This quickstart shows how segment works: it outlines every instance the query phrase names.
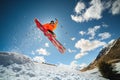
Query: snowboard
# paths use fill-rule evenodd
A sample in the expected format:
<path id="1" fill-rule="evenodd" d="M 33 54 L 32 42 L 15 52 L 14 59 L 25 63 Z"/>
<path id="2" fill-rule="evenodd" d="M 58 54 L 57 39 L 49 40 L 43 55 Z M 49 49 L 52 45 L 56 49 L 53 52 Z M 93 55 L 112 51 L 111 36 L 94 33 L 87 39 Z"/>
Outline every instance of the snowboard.
<path id="1" fill-rule="evenodd" d="M 59 51 L 60 53 L 64 53 L 66 49 L 65 48 L 56 38 L 55 36 L 46 29 L 45 29 L 41 23 L 40 23 L 38 19 L 35 19 L 36 26 L 40 29 L 43 33 L 51 42 Z"/>

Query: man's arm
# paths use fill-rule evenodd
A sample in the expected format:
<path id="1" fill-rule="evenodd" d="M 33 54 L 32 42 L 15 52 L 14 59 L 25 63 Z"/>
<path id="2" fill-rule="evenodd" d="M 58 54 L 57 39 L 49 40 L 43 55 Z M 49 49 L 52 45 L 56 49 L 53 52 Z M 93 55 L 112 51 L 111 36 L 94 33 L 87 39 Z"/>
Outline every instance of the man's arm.
<path id="1" fill-rule="evenodd" d="M 56 26 L 58 24 L 58 20 L 59 19 L 55 18 L 56 21 L 55 22 Z"/>
<path id="2" fill-rule="evenodd" d="M 56 21 L 55 22 L 53 30 L 55 30 L 56 29 L 58 24 L 58 20 L 55 18 Z"/>

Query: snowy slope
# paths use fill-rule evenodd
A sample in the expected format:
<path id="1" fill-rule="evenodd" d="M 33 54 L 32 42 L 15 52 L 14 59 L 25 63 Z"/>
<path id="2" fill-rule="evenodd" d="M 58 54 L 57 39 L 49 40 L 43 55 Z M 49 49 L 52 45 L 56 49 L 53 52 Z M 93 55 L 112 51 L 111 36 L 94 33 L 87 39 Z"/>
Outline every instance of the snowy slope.
<path id="1" fill-rule="evenodd" d="M 84 71 L 96 68 L 99 64 L 100 61 L 103 61 L 109 63 L 113 63 L 120 62 L 120 37 L 119 39 L 113 40 L 111 42 L 110 41 L 108 45 L 105 45 L 107 46 L 103 48 L 99 53 L 95 60 L 92 62 L 86 67 L 81 70 L 82 71 Z"/>
<path id="2" fill-rule="evenodd" d="M 31 62 L 30 58 L 28 58 L 28 57 L 24 55 L 24 56 L 21 54 L 16 53 L 14 52 L 15 53 L 5 52 L 0 52 L 0 65 L 7 66 L 11 64 L 15 64 L 13 63 L 20 64 L 24 64 L 30 62 Z"/>
<path id="3" fill-rule="evenodd" d="M 101 76 L 97 69 L 91 70 L 92 71 L 82 72 L 72 69 L 68 66 L 61 66 L 63 65 L 53 66 L 44 64 L 31 61 L 30 60 L 30 59 L 25 56 L 20 55 L 16 53 L 2 53 L 2 56 L 1 54 L 0 52 L 0 60 L 1 58 L 0 63 L 1 63 L 0 66 L 0 80 L 108 80 L 102 77 L 99 76 Z M 21 59 L 23 63 L 18 63 L 20 59 L 21 62 Z M 4 65 L 6 63 L 9 65 Z M 11 56 L 11 58 L 7 57 L 10 56 Z M 4 60 L 3 62 L 2 59 L 4 59 Z M 12 54 L 13 56 L 10 55 Z M 3 65 L 1 64 L 4 63 Z M 4 58 L 3 57 L 4 55 Z M 26 62 L 27 61 L 29 62 Z"/>
<path id="4" fill-rule="evenodd" d="M 113 46 L 115 45 L 118 40 L 115 40 L 111 42 L 107 45 L 105 45 L 107 46 L 103 48 L 99 53 L 95 60 L 97 60 L 102 56 L 108 54 Z"/>
<path id="5" fill-rule="evenodd" d="M 97 70 L 97 69 L 90 71 L 85 72 L 83 73 L 79 71 L 67 69 L 68 68 L 63 68 L 59 67 L 51 66 L 43 64 L 36 63 L 33 65 L 32 66 L 29 62 L 29 64 L 20 65 L 16 64 L 12 64 L 12 65 L 6 67 L 0 66 L 0 79 L 5 80 L 107 80 L 99 76 L 100 75 L 98 71 Z"/>
<path id="6" fill-rule="evenodd" d="M 120 72 L 120 61 L 119 63 L 116 63 L 115 67 L 117 68 L 114 70 L 118 71 L 119 74 Z"/>

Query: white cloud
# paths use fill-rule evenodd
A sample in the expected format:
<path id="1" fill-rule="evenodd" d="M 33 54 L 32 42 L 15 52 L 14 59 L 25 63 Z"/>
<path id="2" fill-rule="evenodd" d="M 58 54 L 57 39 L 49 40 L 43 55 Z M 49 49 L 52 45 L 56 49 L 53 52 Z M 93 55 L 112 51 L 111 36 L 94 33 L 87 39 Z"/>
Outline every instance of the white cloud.
<path id="1" fill-rule="evenodd" d="M 80 58 L 89 53 L 84 52 L 80 52 L 82 53 L 77 53 L 79 54 L 75 55 L 75 59 L 79 59 Z"/>
<path id="2" fill-rule="evenodd" d="M 86 63 L 78 64 L 79 63 L 75 60 L 74 60 L 70 63 L 70 67 L 73 69 L 78 69 L 78 70 L 82 69 L 88 65 Z"/>
<path id="3" fill-rule="evenodd" d="M 102 1 L 102 2 L 104 9 L 109 9 L 111 7 L 112 3 L 112 1 L 110 0 L 106 1 L 108 0 L 106 0 Z"/>
<path id="4" fill-rule="evenodd" d="M 75 69 L 80 65 L 77 63 L 78 62 L 74 60 L 68 65 L 61 63 L 58 65 L 59 68 L 63 70 L 68 70 Z"/>
<path id="5" fill-rule="evenodd" d="M 96 36 L 96 31 L 100 29 L 102 27 L 100 26 L 95 26 L 91 28 L 90 29 L 89 27 L 87 32 L 83 31 L 80 31 L 79 34 L 84 35 L 90 35 L 89 38 L 90 39 L 94 39 L 95 34 Z"/>
<path id="6" fill-rule="evenodd" d="M 120 0 L 116 0 L 112 5 L 111 11 L 113 15 L 118 14 L 120 14 Z"/>
<path id="7" fill-rule="evenodd" d="M 92 0 L 90 3 L 91 6 L 87 9 L 83 16 L 84 16 L 85 20 L 88 20 L 86 21 L 93 19 L 100 19 L 102 17 L 101 14 L 103 10 L 103 8 L 101 0 Z"/>
<path id="8" fill-rule="evenodd" d="M 82 38 L 75 43 L 75 48 L 80 49 L 80 52 L 79 53 L 75 55 L 75 59 L 78 59 L 84 56 L 85 54 L 86 56 L 89 52 L 90 51 L 97 49 L 97 48 L 106 46 L 107 43 L 103 41 L 100 41 L 111 37 L 111 34 L 108 32 L 100 33 L 96 33 L 97 31 L 98 30 L 102 27 L 100 26 L 95 26 L 91 28 L 87 28 L 89 29 L 85 32 L 86 31 L 82 31 L 78 32 L 82 35 L 89 35 L 88 38 L 90 39 L 84 39 Z M 102 37 L 101 38 L 97 40 L 98 39 L 93 38 L 96 36 Z"/>
<path id="9" fill-rule="evenodd" d="M 94 50 L 99 47 L 104 46 L 107 44 L 104 42 L 102 42 L 98 40 L 92 40 L 92 41 L 85 39 L 80 39 L 77 43 L 76 41 L 75 47 L 78 49 L 80 49 L 80 53 L 78 53 L 75 57 L 75 59 L 78 59 L 82 57 L 87 54 L 89 53 L 87 52 Z"/>
<path id="10" fill-rule="evenodd" d="M 82 2 L 78 2 L 75 8 L 75 12 L 78 14 L 80 14 L 83 9 L 85 9 L 85 4 Z"/>
<path id="11" fill-rule="evenodd" d="M 32 51 L 32 54 L 35 55 L 35 53 L 36 52 Z"/>
<path id="12" fill-rule="evenodd" d="M 81 69 L 82 69 L 88 65 L 85 63 L 83 63 L 79 65 Z"/>
<path id="13" fill-rule="evenodd" d="M 114 0 L 116 1 L 108 0 L 110 1 L 98 0 L 91 0 L 90 4 L 89 2 L 90 7 L 89 5 L 87 9 L 86 6 L 82 1 L 79 1 L 75 7 L 75 14 L 73 15 L 71 15 L 71 19 L 77 22 L 82 22 L 89 21 L 95 19 L 93 20 L 97 19 L 96 20 L 103 18 L 102 17 L 103 10 L 104 12 L 107 8 L 113 15 L 118 14 L 120 14 L 120 0 Z"/>
<path id="14" fill-rule="evenodd" d="M 72 20 L 76 21 L 77 22 L 84 22 L 85 20 L 83 16 L 75 15 L 71 15 Z"/>
<path id="15" fill-rule="evenodd" d="M 99 28 L 100 30 L 100 26 L 95 26 L 92 28 L 88 28 L 88 33 L 87 34 L 92 36 L 88 38 L 90 39 L 94 39 L 95 33 Z"/>
<path id="16" fill-rule="evenodd" d="M 45 62 L 45 60 L 43 56 L 35 56 L 33 59 L 33 61 L 40 62 L 40 63 Z"/>
<path id="17" fill-rule="evenodd" d="M 99 38 L 100 37 L 102 38 L 99 40 L 103 40 L 111 37 L 111 34 L 109 32 L 106 32 L 98 34 Z"/>
<path id="18" fill-rule="evenodd" d="M 81 31 L 80 30 L 79 34 L 83 35 L 87 33 L 85 31 Z"/>
<path id="19" fill-rule="evenodd" d="M 102 25 L 102 26 L 106 28 L 110 25 L 108 25 L 103 22 Z"/>
<path id="20" fill-rule="evenodd" d="M 58 66 L 60 69 L 65 70 L 71 70 L 72 69 L 77 70 L 75 69 L 79 70 L 82 69 L 82 68 L 87 66 L 87 64 L 83 63 L 82 64 L 78 64 L 78 61 L 74 60 L 68 65 L 60 63 Z"/>
<path id="21" fill-rule="evenodd" d="M 49 54 L 50 53 L 46 51 L 48 50 L 41 48 L 39 49 L 37 49 L 36 52 L 41 55 L 45 55 L 48 56 Z"/>
<path id="22" fill-rule="evenodd" d="M 107 43 L 103 42 L 102 42 L 98 40 L 92 40 L 92 41 L 84 39 L 80 39 L 75 45 L 75 46 L 77 49 L 81 49 L 81 52 L 84 52 L 93 50 L 101 46 L 103 46 Z"/>
<path id="23" fill-rule="evenodd" d="M 76 15 L 71 15 L 72 20 L 76 21 L 76 22 L 84 22 L 84 21 L 88 21 L 93 19 L 100 19 L 103 16 L 101 15 L 103 10 L 104 10 L 101 0 L 93 0 L 90 2 L 90 7 L 85 9 L 85 4 L 83 2 L 78 2 L 78 4 L 76 5 L 76 7 L 75 7 L 75 12 L 77 13 Z M 82 6 L 83 6 L 82 8 L 78 8 Z M 85 12 L 81 14 L 81 12 Z M 78 13 L 80 13 L 78 14 Z M 84 6 L 83 5 L 84 5 Z M 77 9 L 76 9 L 77 8 Z"/>
<path id="24" fill-rule="evenodd" d="M 71 70 L 71 69 L 70 65 L 66 65 L 66 64 L 61 63 L 57 66 L 62 70 Z"/>
<path id="25" fill-rule="evenodd" d="M 115 40 L 116 39 L 113 39 L 109 41 L 108 44 L 112 44 Z"/>
<path id="26" fill-rule="evenodd" d="M 74 50 L 68 49 L 68 52 L 71 53 L 76 52 L 76 50 Z"/>
<path id="27" fill-rule="evenodd" d="M 74 37 L 72 37 L 71 40 L 73 41 L 77 38 Z"/>
<path id="28" fill-rule="evenodd" d="M 112 46 L 114 41 L 116 40 L 114 39 L 110 40 L 106 45 L 105 44 L 103 48 L 110 46 Z"/>
<path id="29" fill-rule="evenodd" d="M 82 31 L 79 32 L 79 34 L 83 35 L 87 35 L 85 34 L 90 35 L 89 39 L 94 39 L 95 34 L 96 36 L 96 31 L 102 27 L 99 26 L 95 26 L 92 28 L 88 28 L 88 32 Z"/>
<path id="30" fill-rule="evenodd" d="M 49 47 L 49 43 L 45 43 L 45 47 Z"/>
<path id="31" fill-rule="evenodd" d="M 76 62 L 75 60 L 71 62 L 70 65 L 71 68 L 74 69 L 78 66 L 77 61 Z"/>

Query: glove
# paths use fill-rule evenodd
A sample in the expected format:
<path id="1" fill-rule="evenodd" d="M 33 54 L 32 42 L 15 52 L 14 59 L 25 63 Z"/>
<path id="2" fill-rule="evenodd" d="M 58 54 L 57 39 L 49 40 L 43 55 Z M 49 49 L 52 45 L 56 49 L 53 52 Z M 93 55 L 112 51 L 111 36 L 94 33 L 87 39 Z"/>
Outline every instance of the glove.
<path id="1" fill-rule="evenodd" d="M 55 18 L 56 21 L 59 21 L 57 20 L 59 19 Z"/>

